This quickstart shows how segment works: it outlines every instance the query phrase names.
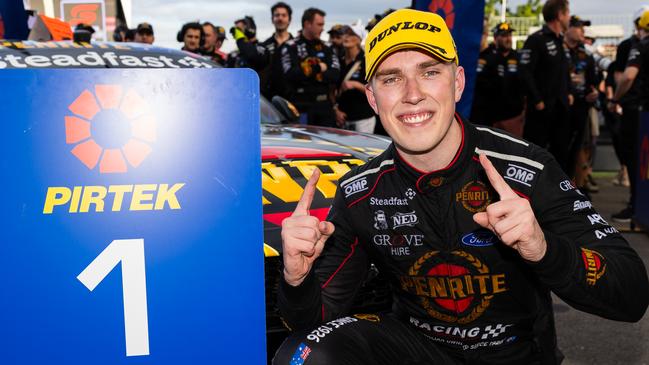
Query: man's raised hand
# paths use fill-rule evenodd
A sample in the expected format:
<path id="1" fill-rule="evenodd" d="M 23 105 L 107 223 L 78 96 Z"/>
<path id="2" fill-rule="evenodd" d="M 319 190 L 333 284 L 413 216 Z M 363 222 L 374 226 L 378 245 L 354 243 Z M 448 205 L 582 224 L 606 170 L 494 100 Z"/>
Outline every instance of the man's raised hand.
<path id="1" fill-rule="evenodd" d="M 321 172 L 316 168 L 305 186 L 304 191 L 292 215 L 282 221 L 282 236 L 284 271 L 284 278 L 287 283 L 293 286 L 300 285 L 311 269 L 314 261 L 321 254 L 326 240 L 333 234 L 335 227 L 330 221 L 320 221 L 317 217 L 309 215 L 309 210 L 315 194 L 316 186 Z"/>
<path id="2" fill-rule="evenodd" d="M 521 256 L 528 261 L 537 262 L 544 257 L 547 247 L 544 235 L 535 217 L 532 209 L 528 201 L 518 196 L 507 183 L 484 154 L 480 154 L 480 162 L 484 169 L 490 182 L 500 197 L 500 201 L 487 206 L 486 211 L 474 214 L 473 219 L 479 225 L 492 231 L 505 244 L 517 250 Z"/>

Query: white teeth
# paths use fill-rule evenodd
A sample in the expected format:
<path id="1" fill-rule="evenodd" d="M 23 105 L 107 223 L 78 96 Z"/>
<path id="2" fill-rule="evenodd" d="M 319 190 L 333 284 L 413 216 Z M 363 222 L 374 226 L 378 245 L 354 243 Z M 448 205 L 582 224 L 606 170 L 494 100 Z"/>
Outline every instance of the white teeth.
<path id="1" fill-rule="evenodd" d="M 401 118 L 402 122 L 410 124 L 419 123 L 431 117 L 433 115 L 430 113 L 426 113 L 422 114 L 419 114 L 414 116 Z"/>

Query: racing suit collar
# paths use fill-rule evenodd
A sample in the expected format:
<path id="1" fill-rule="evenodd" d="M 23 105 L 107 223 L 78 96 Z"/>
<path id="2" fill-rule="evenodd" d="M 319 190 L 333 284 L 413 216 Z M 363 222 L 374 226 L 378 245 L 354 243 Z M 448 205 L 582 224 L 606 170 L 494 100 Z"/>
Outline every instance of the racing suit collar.
<path id="1" fill-rule="evenodd" d="M 467 163 L 472 159 L 475 142 L 472 136 L 473 130 L 457 112 L 454 119 L 460 124 L 462 135 L 461 143 L 452 161 L 445 167 L 441 169 L 429 172 L 422 171 L 416 168 L 403 159 L 393 143 L 390 148 L 392 149 L 395 156 L 395 164 L 399 172 L 409 180 L 416 184 L 417 190 L 421 193 L 425 193 L 433 191 L 437 188 L 453 181 L 468 167 Z"/>

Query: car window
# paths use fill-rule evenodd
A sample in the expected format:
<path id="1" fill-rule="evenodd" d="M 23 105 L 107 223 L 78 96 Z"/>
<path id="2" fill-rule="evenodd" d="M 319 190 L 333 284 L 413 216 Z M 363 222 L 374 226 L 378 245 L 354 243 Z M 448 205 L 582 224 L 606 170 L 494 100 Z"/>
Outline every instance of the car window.
<path id="1" fill-rule="evenodd" d="M 260 120 L 262 124 L 281 124 L 282 120 L 283 119 L 281 115 L 277 110 L 267 99 L 260 95 Z"/>

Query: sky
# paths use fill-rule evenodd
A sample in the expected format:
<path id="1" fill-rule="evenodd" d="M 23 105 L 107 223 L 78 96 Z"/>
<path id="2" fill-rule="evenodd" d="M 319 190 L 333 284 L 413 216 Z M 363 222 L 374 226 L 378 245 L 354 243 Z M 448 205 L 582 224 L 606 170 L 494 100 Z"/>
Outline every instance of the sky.
<path id="1" fill-rule="evenodd" d="M 226 0 L 133 0 L 133 23 L 128 26 L 135 27 L 138 23 L 146 21 L 154 26 L 157 45 L 174 48 L 180 48 L 181 44 L 175 40 L 176 35 L 183 23 L 191 21 L 208 21 L 222 26 L 227 30 L 233 25 L 233 21 L 249 14 L 256 20 L 258 39 L 263 40 L 272 35 L 273 29 L 270 17 L 270 7 L 277 1 L 252 0 L 248 1 Z M 289 29 L 294 36 L 299 31 L 301 14 L 307 8 L 313 6 L 319 7 L 327 13 L 325 26 L 327 30 L 336 23 L 349 24 L 359 19 L 365 24 L 376 13 L 382 13 L 385 9 L 409 6 L 412 1 L 396 0 L 334 0 L 319 2 L 312 0 L 285 0 L 293 9 L 293 20 Z M 583 17 L 587 15 L 592 17 L 595 24 L 610 23 L 624 25 L 626 33 L 630 32 L 630 15 L 643 3 L 649 4 L 649 0 L 570 0 L 571 12 Z M 525 3 L 525 0 L 508 0 L 508 7 L 513 10 L 516 5 Z M 222 49 L 229 51 L 237 46 L 228 38 Z M 328 36 L 323 32 L 322 38 L 326 40 Z"/>

